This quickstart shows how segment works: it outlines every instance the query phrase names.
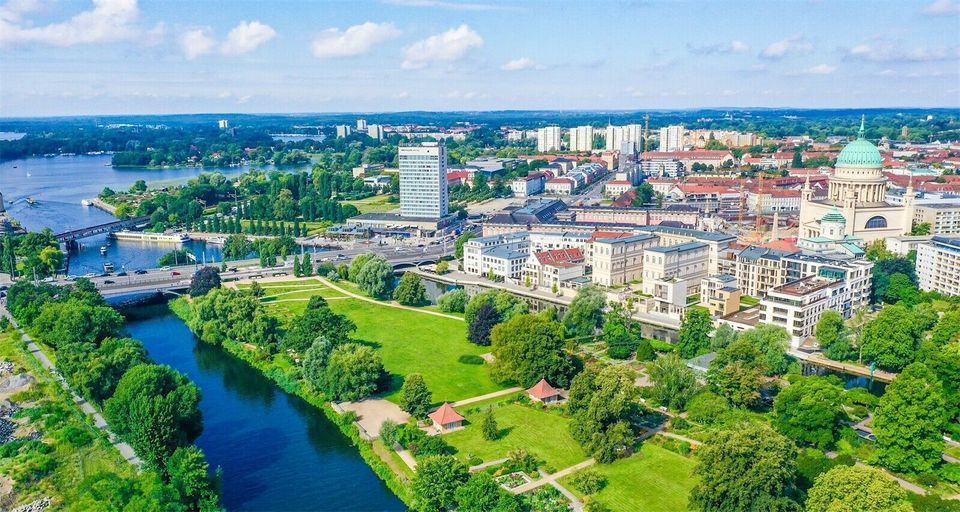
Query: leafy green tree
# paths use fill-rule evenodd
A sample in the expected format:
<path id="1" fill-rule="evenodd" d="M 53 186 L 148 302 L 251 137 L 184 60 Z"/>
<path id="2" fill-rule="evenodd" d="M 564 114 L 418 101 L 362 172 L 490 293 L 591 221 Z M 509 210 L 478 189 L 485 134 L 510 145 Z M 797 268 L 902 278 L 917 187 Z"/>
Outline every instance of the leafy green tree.
<path id="1" fill-rule="evenodd" d="M 789 359 L 787 355 L 787 349 L 789 345 L 789 335 L 783 327 L 767 324 L 762 324 L 738 334 L 738 339 L 746 341 L 755 347 L 763 356 L 763 360 L 767 375 L 778 375 L 785 372 L 789 363 Z"/>
<path id="2" fill-rule="evenodd" d="M 500 316 L 501 321 L 507 320 L 515 316 L 528 313 L 529 309 L 527 303 L 522 299 L 502 290 L 488 290 L 488 291 L 477 293 L 471 297 L 464 309 L 464 316 L 468 325 L 472 322 L 474 317 L 481 306 L 486 303 L 492 305 Z"/>
<path id="3" fill-rule="evenodd" d="M 490 336 L 493 329 L 501 320 L 500 316 L 492 304 L 487 303 L 483 303 L 478 309 L 468 325 L 468 331 L 467 336 L 468 340 L 477 345 L 486 346 L 491 344 Z"/>
<path id="4" fill-rule="evenodd" d="M 727 347 L 733 342 L 737 335 L 736 331 L 727 323 L 722 323 L 715 330 L 712 339 L 711 337 L 710 349 L 715 352 L 719 351 Z"/>
<path id="5" fill-rule="evenodd" d="M 455 493 L 470 480 L 468 468 L 464 463 L 449 455 L 433 455 L 422 458 L 418 463 L 418 467 L 412 483 L 412 490 L 414 498 L 414 508 L 421 512 L 439 512 L 453 508 L 457 505 Z"/>
<path id="6" fill-rule="evenodd" d="M 656 353 L 649 339 L 641 338 L 637 345 L 636 352 L 636 361 L 651 361 L 655 359 Z"/>
<path id="7" fill-rule="evenodd" d="M 315 296 L 310 299 L 307 307 L 302 314 L 292 319 L 286 331 L 283 341 L 284 347 L 298 352 L 302 352 L 309 348 L 317 337 L 323 337 L 334 344 L 338 345 L 348 340 L 350 334 L 356 330 L 356 325 L 345 316 L 333 312 L 322 297 Z"/>
<path id="8" fill-rule="evenodd" d="M 815 335 L 820 346 L 827 357 L 836 360 L 844 360 L 853 356 L 851 344 L 847 336 L 846 329 L 842 315 L 838 311 L 832 310 L 828 310 L 823 312 L 815 327 Z"/>
<path id="9" fill-rule="evenodd" d="M 593 369 L 582 372 L 577 377 L 571 389 L 568 408 L 574 416 L 570 426 L 573 437 L 600 462 L 608 463 L 628 454 L 633 445 L 633 434 L 625 420 L 637 414 L 636 395 L 638 391 L 634 383 L 635 375 L 630 369 L 623 366 L 608 366 L 599 370 Z"/>
<path id="10" fill-rule="evenodd" d="M 222 252 L 225 259 L 230 260 L 237 260 L 245 258 L 253 250 L 252 245 L 245 235 L 239 234 L 232 234 L 225 239 Z"/>
<path id="11" fill-rule="evenodd" d="M 166 462 L 177 448 L 187 446 L 201 434 L 203 428 L 201 412 L 199 408 L 200 390 L 182 374 L 166 366 L 142 364 L 129 370 L 120 380 L 112 397 L 105 401 L 104 413 L 114 431 L 130 443 L 147 466 L 162 471 Z"/>
<path id="12" fill-rule="evenodd" d="M 326 370 L 330 355 L 337 344 L 321 336 L 316 338 L 308 349 L 304 352 L 303 363 L 303 373 L 308 382 L 317 390 L 324 390 L 326 386 Z"/>
<path id="13" fill-rule="evenodd" d="M 354 281 L 362 291 L 371 297 L 380 299 L 384 299 L 390 297 L 393 287 L 394 276 L 393 267 L 383 256 L 377 255 L 368 260 L 359 271 Z"/>
<path id="14" fill-rule="evenodd" d="M 182 502 L 191 510 L 214 510 L 219 508 L 219 481 L 209 476 L 209 465 L 200 449 L 194 446 L 177 448 L 167 462 L 166 471 L 170 484 L 178 493 Z"/>
<path id="15" fill-rule="evenodd" d="M 712 425 L 718 422 L 730 408 L 727 400 L 723 397 L 715 394 L 709 391 L 704 390 L 693 397 L 687 404 L 686 408 L 689 420 L 706 425 Z"/>
<path id="16" fill-rule="evenodd" d="M 254 297 L 258 298 L 264 296 L 265 292 L 262 286 L 258 281 L 253 281 L 249 288 L 249 293 Z"/>
<path id="17" fill-rule="evenodd" d="M 481 429 L 483 438 L 488 441 L 494 441 L 499 437 L 500 431 L 494 415 L 493 409 L 489 409 L 482 420 Z"/>
<path id="18" fill-rule="evenodd" d="M 598 286 L 588 285 L 579 289 L 575 298 L 571 303 L 563 320 L 568 335 L 572 337 L 579 337 L 593 335 L 604 322 L 604 308 L 606 304 L 605 294 Z"/>
<path id="19" fill-rule="evenodd" d="M 944 444 L 942 433 L 948 417 L 942 384 L 924 363 L 913 363 L 905 368 L 887 387 L 875 412 L 873 431 L 877 438 L 876 458 L 879 463 L 895 471 L 917 473 L 930 471 L 940 460 Z"/>
<path id="20" fill-rule="evenodd" d="M 931 234 L 931 226 L 929 222 L 923 222 L 919 223 L 914 223 L 911 234 L 914 236 L 925 236 Z"/>
<path id="21" fill-rule="evenodd" d="M 907 499 L 907 492 L 899 486 L 896 482 L 880 471 L 874 468 L 854 466 L 837 466 L 818 477 L 814 485 L 809 491 L 805 509 L 810 512 L 828 511 L 835 512 L 910 512 L 914 510 Z"/>
<path id="22" fill-rule="evenodd" d="M 176 249 L 178 250 L 171 251 L 161 256 L 157 261 L 158 265 L 162 266 L 177 265 L 184 265 L 190 263 L 188 256 L 189 252 L 183 249 Z"/>
<path id="23" fill-rule="evenodd" d="M 528 387 L 543 379 L 562 387 L 568 385 L 575 370 L 571 360 L 564 350 L 563 326 L 559 322 L 547 320 L 535 315 L 519 315 L 497 325 L 493 330 L 491 336 L 491 346 L 495 359 L 493 366 L 493 377 L 502 382 L 515 382 L 524 387 Z"/>
<path id="24" fill-rule="evenodd" d="M 612 307 L 610 312 L 606 315 L 606 319 L 603 326 L 603 338 L 607 345 L 607 353 L 611 358 L 618 359 L 628 359 L 636 347 L 637 343 L 636 337 L 633 331 L 633 321 L 629 317 L 623 307 L 618 303 Z"/>
<path id="25" fill-rule="evenodd" d="M 326 390 L 333 399 L 350 401 L 362 399 L 374 393 L 377 388 L 377 383 L 383 373 L 383 367 L 380 355 L 370 347 L 353 343 L 345 343 L 335 347 L 330 354 L 325 372 L 325 378 Z"/>
<path id="26" fill-rule="evenodd" d="M 437 298 L 437 304 L 440 310 L 444 312 L 456 312 L 463 313 L 467 302 L 467 295 L 465 290 L 461 288 L 457 288 L 442 294 Z"/>
<path id="27" fill-rule="evenodd" d="M 417 373 L 411 373 L 405 377 L 401 390 L 400 403 L 401 408 L 412 416 L 418 419 L 422 419 L 426 417 L 429 411 L 432 401 L 432 395 L 427 386 L 421 374 Z"/>
<path id="28" fill-rule="evenodd" d="M 523 509 L 518 498 L 503 489 L 488 472 L 481 471 L 472 475 L 466 483 L 455 491 L 455 499 L 457 503 L 457 510 L 463 512 L 519 512 Z"/>
<path id="29" fill-rule="evenodd" d="M 894 305 L 883 308 L 878 315 L 864 326 L 862 336 L 862 354 L 866 361 L 875 361 L 880 368 L 891 371 L 898 371 L 913 361 L 918 347 L 921 333 L 918 329 L 910 310 L 902 305 Z"/>
<path id="30" fill-rule="evenodd" d="M 66 344 L 57 351 L 59 368 L 73 385 L 80 390 L 82 395 L 94 402 L 101 403 L 114 394 L 115 388 L 124 374 L 133 367 L 148 362 L 146 351 L 139 341 L 128 338 L 107 338 L 96 349 L 91 350 L 92 344 L 80 343 Z"/>
<path id="31" fill-rule="evenodd" d="M 446 260 L 442 260 L 437 263 L 435 268 L 437 273 L 441 275 L 446 274 L 449 270 L 449 264 Z"/>
<path id="32" fill-rule="evenodd" d="M 730 430 L 720 430 L 698 450 L 700 463 L 695 470 L 698 480 L 690 495 L 690 504 L 694 509 L 702 511 L 785 511 L 796 510 L 797 505 L 791 498 L 795 469 L 795 447 L 792 442 L 762 422 L 740 423 Z"/>
<path id="33" fill-rule="evenodd" d="M 636 188 L 636 194 L 630 206 L 638 207 L 642 207 L 652 202 L 655 196 L 655 192 L 651 184 L 644 182 Z"/>
<path id="34" fill-rule="evenodd" d="M 708 350 L 710 346 L 710 340 L 709 335 L 712 329 L 712 325 L 709 313 L 709 311 L 701 307 L 692 307 L 688 309 L 679 329 L 677 345 L 681 356 L 686 359 L 692 358 Z"/>
<path id="35" fill-rule="evenodd" d="M 300 267 L 302 277 L 309 277 L 313 275 L 314 271 L 313 264 L 311 258 L 310 253 L 305 253 L 302 257 Z"/>
<path id="36" fill-rule="evenodd" d="M 301 277 L 302 275 L 299 255 L 295 255 L 293 262 L 293 269 L 295 277 Z"/>
<path id="37" fill-rule="evenodd" d="M 219 288 L 221 284 L 221 280 L 219 272 L 216 267 L 210 266 L 205 266 L 192 275 L 189 292 L 192 297 L 197 297 L 205 295 L 211 290 L 215 288 Z"/>
<path id="38" fill-rule="evenodd" d="M 124 319 L 117 311 L 107 306 L 93 306 L 74 299 L 68 299 L 61 302 L 47 302 L 40 307 L 40 313 L 32 323 L 33 330 L 38 333 L 43 341 L 56 348 L 63 344 L 78 343 L 96 343 L 108 337 L 120 337 L 123 331 Z"/>
<path id="39" fill-rule="evenodd" d="M 903 303 L 909 305 L 915 304 L 918 298 L 919 290 L 909 276 L 903 273 L 898 272 L 890 275 L 884 296 L 884 301 L 890 304 Z"/>
<path id="40" fill-rule="evenodd" d="M 717 353 L 716 358 L 711 362 L 707 375 L 707 380 L 716 391 L 735 405 L 742 407 L 751 407 L 756 405 L 760 398 L 760 390 L 766 370 L 763 361 L 763 355 L 747 340 L 738 338 L 731 345 Z"/>
<path id="41" fill-rule="evenodd" d="M 821 377 L 811 376 L 802 379 L 788 386 L 779 393 L 774 402 L 774 424 L 783 434 L 800 443 L 825 448 L 830 446 L 836 441 L 844 414 L 842 408 L 842 388 Z"/>
<path id="42" fill-rule="evenodd" d="M 394 300 L 404 305 L 413 306 L 421 305 L 427 302 L 426 293 L 426 289 L 418 275 L 412 272 L 405 272 L 401 278 L 399 283 L 393 293 Z"/>
<path id="43" fill-rule="evenodd" d="M 803 168 L 802 152 L 798 151 L 795 151 L 792 158 L 791 163 L 791 168 L 797 169 L 798 168 Z"/>
<path id="44" fill-rule="evenodd" d="M 695 375 L 682 359 L 675 354 L 669 354 L 659 358 L 648 365 L 647 370 L 650 377 L 654 384 L 651 389 L 652 396 L 658 403 L 676 410 L 684 410 L 687 403 L 697 392 L 699 387 Z"/>
<path id="45" fill-rule="evenodd" d="M 470 231 L 466 231 L 458 237 L 455 243 L 455 258 L 459 260 L 463 260 L 464 244 L 471 239 L 477 237 L 476 233 Z"/>
<path id="46" fill-rule="evenodd" d="M 356 283 L 361 270 L 365 264 L 376 256 L 373 252 L 365 253 L 358 255 L 351 261 L 349 269 L 348 279 L 353 282 Z"/>

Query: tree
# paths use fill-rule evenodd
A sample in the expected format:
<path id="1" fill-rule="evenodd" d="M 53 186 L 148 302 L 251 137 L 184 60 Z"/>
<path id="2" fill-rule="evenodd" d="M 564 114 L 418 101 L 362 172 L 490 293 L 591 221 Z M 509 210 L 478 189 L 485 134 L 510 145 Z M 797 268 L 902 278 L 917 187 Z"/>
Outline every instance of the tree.
<path id="1" fill-rule="evenodd" d="M 603 327 L 603 338 L 607 345 L 607 353 L 611 358 L 618 359 L 627 359 L 633 352 L 636 347 L 637 342 L 632 327 L 633 322 L 629 317 L 623 307 L 620 303 L 616 303 L 607 315 Z"/>
<path id="2" fill-rule="evenodd" d="M 307 307 L 302 314 L 292 319 L 286 331 L 283 341 L 284 347 L 301 353 L 309 348 L 317 337 L 323 337 L 336 346 L 347 341 L 350 334 L 356 330 L 356 325 L 345 316 L 333 312 L 322 297 L 315 296 L 310 299 Z"/>
<path id="3" fill-rule="evenodd" d="M 382 256 L 376 255 L 363 264 L 354 281 L 362 291 L 371 297 L 380 299 L 384 299 L 390 296 L 393 286 L 394 275 L 392 265 Z"/>
<path id="4" fill-rule="evenodd" d="M 791 163 L 791 168 L 797 169 L 803 167 L 802 153 L 799 151 L 795 151 L 792 158 Z"/>
<path id="5" fill-rule="evenodd" d="M 652 202 L 655 196 L 655 192 L 651 184 L 645 182 L 636 188 L 636 195 L 630 205 L 634 207 L 642 207 Z"/>
<path id="6" fill-rule="evenodd" d="M 466 231 L 458 237 L 455 243 L 455 258 L 459 260 L 463 259 L 464 248 L 464 244 L 471 239 L 475 238 L 477 235 L 472 231 Z"/>
<path id="7" fill-rule="evenodd" d="M 824 352 L 827 357 L 836 360 L 843 360 L 853 356 L 850 343 L 847 337 L 843 317 L 838 311 L 832 310 L 825 310 L 815 326 L 815 335 L 820 347 Z"/>
<path id="8" fill-rule="evenodd" d="M 209 476 L 209 465 L 205 459 L 203 452 L 195 446 L 188 446 L 176 449 L 167 463 L 166 472 L 171 486 L 177 491 L 181 502 L 188 506 L 190 510 L 211 510 L 218 509 L 219 499 L 219 482 Z"/>
<path id="9" fill-rule="evenodd" d="M 493 409 L 491 407 L 484 416 L 481 427 L 483 438 L 488 441 L 494 441 L 499 437 L 500 431 L 494 415 Z"/>
<path id="10" fill-rule="evenodd" d="M 193 274 L 189 292 L 192 297 L 197 297 L 205 295 L 212 289 L 219 288 L 221 284 L 221 280 L 219 272 L 215 267 L 209 266 L 205 266 Z"/>
<path id="11" fill-rule="evenodd" d="M 417 470 L 412 483 L 412 489 L 416 510 L 423 512 L 438 512 L 454 508 L 456 504 L 455 492 L 467 483 L 470 477 L 468 469 L 464 463 L 449 455 L 430 455 L 422 458 L 418 463 Z"/>
<path id="12" fill-rule="evenodd" d="M 709 391 L 704 390 L 697 394 L 688 402 L 687 407 L 688 418 L 695 422 L 707 425 L 712 425 L 719 421 L 729 409 L 729 404 L 726 399 Z"/>
<path id="13" fill-rule="evenodd" d="M 301 271 L 301 276 L 306 277 L 312 276 L 314 272 L 313 265 L 310 254 L 306 252 L 303 256 L 300 267 Z"/>
<path id="14" fill-rule="evenodd" d="M 245 235 L 239 234 L 231 234 L 225 239 L 222 252 L 225 259 L 232 260 L 237 260 L 245 258 L 252 250 L 252 245 Z"/>
<path id="15" fill-rule="evenodd" d="M 394 299 L 402 305 L 415 306 L 421 305 L 427 302 L 426 294 L 426 290 L 419 276 L 412 272 L 405 272 L 401 278 L 399 283 L 394 290 L 393 295 Z"/>
<path id="16" fill-rule="evenodd" d="M 263 288 L 258 281 L 253 281 L 249 287 L 249 291 L 252 296 L 258 298 L 264 296 L 265 292 Z"/>
<path id="17" fill-rule="evenodd" d="M 576 296 L 570 305 L 564 319 L 564 323 L 569 337 L 580 337 L 593 335 L 604 322 L 604 308 L 606 304 L 605 294 L 598 286 L 588 285 L 579 289 Z"/>
<path id="18" fill-rule="evenodd" d="M 411 373 L 405 377 L 401 390 L 400 405 L 402 409 L 418 419 L 422 419 L 426 417 L 429 411 L 432 400 L 432 395 L 427 386 L 421 374 L 417 373 Z"/>
<path id="19" fill-rule="evenodd" d="M 783 327 L 769 324 L 761 324 L 738 334 L 738 339 L 748 342 L 758 350 L 763 356 L 763 361 L 767 376 L 778 375 L 785 372 L 789 363 L 789 359 L 787 355 L 787 349 L 789 345 L 789 335 Z"/>
<path id="20" fill-rule="evenodd" d="M 812 512 L 826 511 L 835 512 L 910 512 L 914 510 L 907 498 L 907 492 L 888 476 L 879 470 L 868 467 L 840 465 L 831 469 L 817 478 L 807 497 L 806 510 Z"/>
<path id="21" fill-rule="evenodd" d="M 902 302 L 907 305 L 911 305 L 916 303 L 919 293 L 917 286 L 911 281 L 910 277 L 902 273 L 898 272 L 890 275 L 888 283 L 883 298 L 884 302 L 891 304 Z"/>
<path id="22" fill-rule="evenodd" d="M 680 356 L 686 359 L 692 358 L 708 350 L 710 345 L 710 340 L 709 335 L 712 329 L 711 321 L 709 311 L 704 308 L 695 306 L 688 309 L 679 329 L 677 346 L 678 345 Z"/>
<path id="23" fill-rule="evenodd" d="M 942 384 L 924 363 L 913 363 L 905 368 L 887 387 L 875 412 L 873 431 L 877 438 L 877 462 L 897 472 L 921 473 L 930 471 L 940 460 L 944 444 L 942 433 L 948 417 Z"/>
<path id="24" fill-rule="evenodd" d="M 149 362 L 144 347 L 136 340 L 128 338 L 107 338 L 94 350 L 89 349 L 93 344 L 75 343 L 64 345 L 57 351 L 58 365 L 72 385 L 78 388 L 85 397 L 92 401 L 100 404 L 114 394 L 116 386 L 126 372 L 137 365 Z"/>
<path id="25" fill-rule="evenodd" d="M 715 352 L 724 349 L 732 343 L 736 337 L 737 333 L 728 323 L 722 323 L 715 329 L 710 345 L 710 349 Z"/>
<path id="26" fill-rule="evenodd" d="M 524 300 L 505 291 L 501 290 L 490 290 L 478 293 L 472 296 L 464 309 L 464 318 L 468 325 L 472 322 L 475 315 L 480 306 L 485 303 L 491 304 L 496 309 L 500 316 L 501 321 L 505 321 L 515 316 L 528 313 L 529 309 L 527 304 Z"/>
<path id="27" fill-rule="evenodd" d="M 36 332 L 41 334 L 43 340 L 55 348 L 72 343 L 96 343 L 110 337 L 120 337 L 123 331 L 124 319 L 117 311 L 107 306 L 86 304 L 75 298 L 69 298 L 61 302 L 45 302 L 40 308 L 39 314 L 30 325 Z"/>
<path id="28" fill-rule="evenodd" d="M 463 313 L 467 302 L 467 295 L 465 290 L 461 288 L 457 288 L 442 294 L 437 298 L 437 304 L 440 310 L 444 312 L 454 312 Z"/>
<path id="29" fill-rule="evenodd" d="M 326 386 L 326 370 L 330 355 L 336 344 L 321 336 L 315 339 L 310 346 L 304 353 L 303 362 L 303 373 L 308 382 L 317 390 L 323 390 Z"/>
<path id="30" fill-rule="evenodd" d="M 592 368 L 580 373 L 576 378 L 571 390 L 568 407 L 573 416 L 570 426 L 573 437 L 600 462 L 609 463 L 619 457 L 627 455 L 633 446 L 633 434 L 625 420 L 637 414 L 635 375 L 630 369 L 623 366 L 608 366 L 599 370 Z"/>
<path id="31" fill-rule="evenodd" d="M 302 275 L 299 255 L 295 255 L 293 262 L 293 266 L 294 276 L 297 277 L 301 277 Z"/>
<path id="32" fill-rule="evenodd" d="M 377 388 L 377 383 L 383 373 L 383 365 L 379 354 L 370 347 L 353 343 L 346 343 L 335 347 L 330 354 L 325 372 L 325 378 L 326 390 L 332 399 L 351 401 L 362 399 L 374 393 Z"/>
<path id="33" fill-rule="evenodd" d="M 796 503 L 790 498 L 795 470 L 795 447 L 792 442 L 762 422 L 740 423 L 730 430 L 720 430 L 698 450 L 700 463 L 695 470 L 699 480 L 690 493 L 690 503 L 695 509 L 703 511 L 784 511 L 796 509 Z"/>
<path id="34" fill-rule="evenodd" d="M 468 340 L 477 345 L 486 346 L 491 344 L 490 335 L 492 330 L 501 321 L 500 316 L 492 304 L 487 303 L 483 303 L 478 309 L 468 325 L 468 332 L 467 336 Z"/>
<path id="35" fill-rule="evenodd" d="M 491 346 L 495 359 L 493 366 L 493 377 L 502 382 L 515 382 L 524 387 L 528 387 L 543 379 L 562 387 L 567 386 L 574 371 L 572 362 L 564 350 L 563 327 L 559 322 L 547 320 L 536 315 L 520 315 L 498 325 L 493 330 L 491 336 Z"/>
<path id="36" fill-rule="evenodd" d="M 739 338 L 728 347 L 718 352 L 716 358 L 711 362 L 707 375 L 707 380 L 720 395 L 726 398 L 735 405 L 743 407 L 752 407 L 758 403 L 760 396 L 759 390 L 763 383 L 763 377 L 766 370 L 762 359 L 762 355 L 749 341 Z"/>
<path id="37" fill-rule="evenodd" d="M 365 253 L 358 255 L 351 261 L 349 269 L 348 279 L 356 284 L 361 270 L 366 263 L 375 257 L 375 253 Z"/>
<path id="38" fill-rule="evenodd" d="M 862 336 L 862 353 L 866 360 L 876 362 L 879 367 L 891 371 L 898 371 L 913 361 L 918 347 L 920 336 L 912 314 L 909 309 L 902 305 L 895 305 L 884 307 L 875 318 L 864 326 Z"/>
<path id="39" fill-rule="evenodd" d="M 518 498 L 503 489 L 488 472 L 481 471 L 472 475 L 467 483 L 455 491 L 455 497 L 457 504 L 457 510 L 461 512 L 520 512 L 522 508 Z"/>
<path id="40" fill-rule="evenodd" d="M 914 236 L 925 236 L 931 234 L 931 226 L 929 222 L 922 222 L 920 223 L 916 223 L 913 225 L 911 234 Z"/>
<path id="41" fill-rule="evenodd" d="M 698 391 L 698 387 L 695 374 L 677 354 L 669 354 L 659 358 L 648 365 L 648 373 L 654 384 L 652 388 L 652 395 L 658 403 L 676 410 L 683 411 L 687 403 Z"/>
<path id="42" fill-rule="evenodd" d="M 436 272 L 441 275 L 446 274 L 449 270 L 449 263 L 445 260 L 440 260 L 436 265 Z"/>
<path id="43" fill-rule="evenodd" d="M 947 311 L 940 319 L 932 331 L 931 339 L 936 345 L 941 347 L 955 341 L 960 341 L 960 311 Z"/>
<path id="44" fill-rule="evenodd" d="M 162 471 L 166 462 L 176 449 L 188 445 L 202 433 L 202 415 L 199 408 L 200 390 L 182 374 L 166 366 L 142 364 L 129 370 L 120 380 L 113 396 L 105 401 L 104 412 L 114 431 L 130 443 L 147 466 Z"/>
<path id="45" fill-rule="evenodd" d="M 781 391 L 774 401 L 774 424 L 779 431 L 797 442 L 823 448 L 831 446 L 837 439 L 844 415 L 842 409 L 842 388 L 821 377 L 811 376 L 795 382 Z"/>

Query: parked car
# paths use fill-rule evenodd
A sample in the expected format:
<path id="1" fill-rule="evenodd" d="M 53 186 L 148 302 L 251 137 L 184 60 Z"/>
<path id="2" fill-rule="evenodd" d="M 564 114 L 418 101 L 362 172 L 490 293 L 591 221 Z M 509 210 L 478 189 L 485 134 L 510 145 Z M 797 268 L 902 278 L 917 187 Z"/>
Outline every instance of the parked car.
<path id="1" fill-rule="evenodd" d="M 128 276 L 127 272 L 123 271 L 116 273 L 117 278 L 118 277 Z"/>
<path id="2" fill-rule="evenodd" d="M 111 280 L 105 280 L 104 279 L 103 284 L 115 284 L 115 281 Z"/>
<path id="3" fill-rule="evenodd" d="M 147 271 L 142 269 L 139 269 L 133 272 L 137 275 L 143 275 L 148 273 Z"/>

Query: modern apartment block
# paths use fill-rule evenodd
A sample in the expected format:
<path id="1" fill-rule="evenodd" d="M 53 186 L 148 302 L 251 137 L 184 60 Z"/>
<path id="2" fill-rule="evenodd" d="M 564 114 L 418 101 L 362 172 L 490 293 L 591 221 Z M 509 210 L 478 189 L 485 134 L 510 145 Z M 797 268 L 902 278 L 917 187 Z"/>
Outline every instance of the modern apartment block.
<path id="1" fill-rule="evenodd" d="M 804 340 L 813 335 L 816 324 L 823 312 L 827 310 L 842 311 L 849 308 L 850 299 L 849 292 L 843 280 L 818 275 L 814 275 L 770 289 L 760 303 L 760 322 L 780 326 L 786 329 L 790 336 L 792 348 L 797 348 Z"/>
<path id="2" fill-rule="evenodd" d="M 916 204 L 914 208 L 914 224 L 929 223 L 931 227 L 930 233 L 937 235 L 960 235 L 960 203 L 935 203 L 931 204 Z"/>
<path id="3" fill-rule="evenodd" d="M 605 132 L 605 149 L 608 151 L 620 151 L 624 153 L 625 143 L 629 143 L 630 153 L 642 150 L 641 145 L 642 141 L 643 127 L 639 124 L 632 124 L 623 126 L 607 126 Z"/>
<path id="4" fill-rule="evenodd" d="M 584 152 L 593 150 L 593 140 L 594 130 L 592 126 L 581 126 L 570 129 L 569 150 L 573 151 Z"/>
<path id="5" fill-rule="evenodd" d="M 660 136 L 658 149 L 660 152 L 681 151 L 683 148 L 684 128 L 682 125 L 670 125 L 672 126 L 662 127 L 659 131 Z"/>
<path id="6" fill-rule="evenodd" d="M 550 126 L 537 129 L 537 151 L 540 152 L 559 151 L 561 148 L 561 132 L 559 126 Z"/>
<path id="7" fill-rule="evenodd" d="M 787 273 L 786 264 L 780 260 L 785 257 L 794 253 L 766 248 L 750 246 L 743 250 L 735 256 L 734 274 L 737 279 L 738 286 L 744 294 L 757 298 L 761 298 L 766 291 L 786 283 L 787 279 Z"/>
<path id="8" fill-rule="evenodd" d="M 379 141 L 383 139 L 384 133 L 383 126 L 378 124 L 372 124 L 367 127 L 366 131 L 368 136 Z"/>
<path id="9" fill-rule="evenodd" d="M 529 285 L 547 288 L 559 287 L 562 282 L 584 276 L 585 259 L 581 249 L 554 249 L 544 251 L 532 252 L 528 257 L 522 271 L 522 278 L 525 286 L 529 281 Z"/>
<path id="10" fill-rule="evenodd" d="M 353 130 L 351 126 L 347 125 L 336 125 L 336 138 L 343 138 L 348 136 L 352 134 Z"/>
<path id="11" fill-rule="evenodd" d="M 400 217 L 439 219 L 448 215 L 447 160 L 446 146 L 441 142 L 425 142 L 417 144 L 401 145 L 399 149 L 400 193 Z"/>
<path id="12" fill-rule="evenodd" d="M 702 278 L 700 286 L 700 305 L 707 308 L 710 312 L 711 316 L 726 316 L 739 311 L 740 301 L 742 295 L 737 285 L 735 276 L 723 274 Z"/>
<path id="13" fill-rule="evenodd" d="M 916 270 L 920 289 L 926 291 L 937 291 L 946 295 L 960 295 L 960 237 L 950 237 L 934 236 L 929 243 L 919 245 L 917 249 Z"/>
<path id="14" fill-rule="evenodd" d="M 523 266 L 530 253 L 530 245 L 529 234 L 524 232 L 498 235 L 470 239 L 464 245 L 463 272 L 475 275 L 481 275 L 492 274 L 507 279 L 518 279 L 522 272 Z"/>
<path id="15" fill-rule="evenodd" d="M 590 254 L 592 258 L 592 281 L 603 286 L 611 286 L 620 285 L 641 279 L 643 275 L 644 261 L 644 251 L 654 247 L 659 243 L 657 237 L 647 234 L 623 236 L 613 236 L 593 239 L 590 248 Z"/>
<path id="16" fill-rule="evenodd" d="M 676 245 L 650 247 L 645 250 L 643 256 L 643 273 L 642 292 L 650 297 L 644 306 L 648 312 L 680 316 L 687 306 L 687 297 L 698 292 L 702 281 L 708 274 L 709 246 L 699 242 L 687 242 Z"/>

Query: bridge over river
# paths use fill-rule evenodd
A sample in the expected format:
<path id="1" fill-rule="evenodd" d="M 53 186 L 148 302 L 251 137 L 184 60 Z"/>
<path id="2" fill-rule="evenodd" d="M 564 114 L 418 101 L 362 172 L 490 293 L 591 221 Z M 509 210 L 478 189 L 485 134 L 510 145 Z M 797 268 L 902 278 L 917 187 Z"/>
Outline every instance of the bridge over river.
<path id="1" fill-rule="evenodd" d="M 83 228 L 73 230 L 56 234 L 54 236 L 59 242 L 66 243 L 70 243 L 76 240 L 105 233 L 115 232 L 120 230 L 138 226 L 144 224 L 149 220 L 149 216 L 142 216 L 129 219 L 120 220 Z"/>

